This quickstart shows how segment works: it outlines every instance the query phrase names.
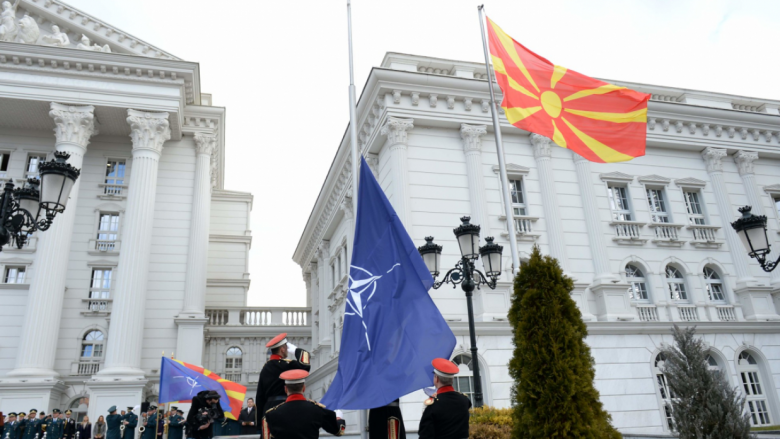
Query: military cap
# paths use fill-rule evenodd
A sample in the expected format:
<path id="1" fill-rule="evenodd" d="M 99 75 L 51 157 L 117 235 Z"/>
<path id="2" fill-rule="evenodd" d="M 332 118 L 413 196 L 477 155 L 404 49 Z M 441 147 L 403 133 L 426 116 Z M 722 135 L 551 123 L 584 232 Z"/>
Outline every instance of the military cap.
<path id="1" fill-rule="evenodd" d="M 35 409 L 30 409 L 29 413 L 32 414 L 37 414 L 37 410 Z"/>
<path id="2" fill-rule="evenodd" d="M 129 411 L 131 411 L 135 408 L 132 406 L 128 406 L 127 409 Z"/>
<path id="3" fill-rule="evenodd" d="M 282 346 L 286 344 L 287 342 L 287 333 L 283 333 L 278 335 L 269 341 L 266 345 L 266 347 L 270 349 L 274 349 Z"/>
<path id="4" fill-rule="evenodd" d="M 13 416 L 13 417 L 17 416 L 17 414 L 13 412 L 11 412 L 7 415 L 10 417 Z"/>
<path id="5" fill-rule="evenodd" d="M 69 408 L 68 410 L 66 410 L 65 414 L 68 415 L 72 414 L 72 412 Z"/>
<path id="6" fill-rule="evenodd" d="M 443 358 L 435 358 L 432 362 L 435 374 L 441 377 L 447 378 L 451 378 L 455 376 L 459 371 L 459 367 L 453 363 L 453 362 Z"/>
<path id="7" fill-rule="evenodd" d="M 117 409 L 118 408 L 114 405 L 115 406 L 111 406 L 108 410 L 109 413 L 112 413 L 116 411 Z"/>
<path id="8" fill-rule="evenodd" d="M 284 380 L 286 384 L 295 384 L 304 383 L 306 378 L 309 374 L 309 372 L 301 369 L 293 369 L 280 374 L 279 378 Z"/>
<path id="9" fill-rule="evenodd" d="M 55 408 L 55 409 L 52 410 L 52 413 L 55 414 L 60 414 L 61 412 L 60 410 Z"/>
<path id="10" fill-rule="evenodd" d="M 177 411 L 176 409 L 177 413 L 183 414 L 184 412 L 183 410 L 177 409 Z"/>
<path id="11" fill-rule="evenodd" d="M 26 413 L 24 412 L 20 412 L 19 411 L 18 416 L 26 416 Z"/>
<path id="12" fill-rule="evenodd" d="M 177 411 L 178 409 L 179 408 L 175 406 L 171 406 L 170 409 L 174 411 Z"/>

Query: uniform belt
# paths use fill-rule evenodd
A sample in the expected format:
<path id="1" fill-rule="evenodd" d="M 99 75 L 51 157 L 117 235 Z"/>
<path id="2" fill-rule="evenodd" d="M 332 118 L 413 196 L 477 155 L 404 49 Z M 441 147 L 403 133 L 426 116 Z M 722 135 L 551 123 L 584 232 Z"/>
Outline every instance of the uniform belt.
<path id="1" fill-rule="evenodd" d="M 286 400 L 287 398 L 287 396 L 274 396 L 276 397 L 272 397 L 268 398 L 268 401 L 275 401 Z"/>

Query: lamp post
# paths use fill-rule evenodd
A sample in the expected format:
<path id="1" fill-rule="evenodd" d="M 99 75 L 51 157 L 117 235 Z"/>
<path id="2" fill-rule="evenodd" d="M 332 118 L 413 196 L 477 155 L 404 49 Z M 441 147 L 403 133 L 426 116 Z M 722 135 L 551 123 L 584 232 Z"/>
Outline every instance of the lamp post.
<path id="1" fill-rule="evenodd" d="M 773 271 L 780 263 L 780 257 L 774 262 L 766 260 L 771 250 L 767 234 L 767 217 L 764 215 L 757 216 L 751 213 L 752 206 L 745 206 L 737 210 L 743 215 L 731 224 L 734 229 L 737 233 L 751 258 L 757 259 L 762 269 L 767 272 Z"/>
<path id="2" fill-rule="evenodd" d="M 25 186 L 21 188 L 15 188 L 12 179 L 5 183 L 4 190 L 0 199 L 0 249 L 11 241 L 21 250 L 32 233 L 39 230 L 44 231 L 50 227 L 55 216 L 65 210 L 71 190 L 80 173 L 79 169 L 73 167 L 66 162 L 70 155 L 63 152 L 54 152 L 55 159 L 39 165 L 40 179 L 28 179 Z"/>
<path id="3" fill-rule="evenodd" d="M 496 288 L 498 278 L 501 273 L 502 255 L 503 247 L 493 242 L 493 237 L 485 237 L 486 244 L 480 248 L 479 243 L 480 225 L 470 224 L 470 217 L 466 216 L 461 218 L 462 224 L 453 230 L 460 248 L 461 258 L 454 267 L 446 273 L 441 281 L 435 281 L 440 273 L 440 259 L 442 247 L 433 243 L 433 237 L 425 237 L 426 244 L 418 248 L 421 255 L 435 282 L 432 288 L 437 289 L 446 283 L 452 284 L 454 289 L 459 283 L 466 296 L 473 370 L 475 407 L 481 407 L 483 403 L 483 396 L 480 372 L 478 359 L 472 299 L 474 288 L 479 289 L 481 285 L 485 285 L 492 289 Z M 475 261 L 482 255 L 485 274 L 475 268 Z"/>

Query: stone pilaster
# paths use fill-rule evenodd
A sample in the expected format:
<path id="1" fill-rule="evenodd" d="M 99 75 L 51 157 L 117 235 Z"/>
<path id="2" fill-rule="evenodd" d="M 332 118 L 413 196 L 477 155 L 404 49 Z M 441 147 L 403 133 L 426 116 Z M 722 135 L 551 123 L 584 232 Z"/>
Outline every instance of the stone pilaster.
<path id="1" fill-rule="evenodd" d="M 351 263 L 351 258 L 353 246 L 354 234 L 354 205 L 351 196 L 347 195 L 343 201 L 340 208 L 344 214 L 345 224 L 348 231 L 347 234 L 347 253 L 345 254 L 344 263 L 347 264 L 347 273 L 349 273 L 349 266 Z"/>
<path id="2" fill-rule="evenodd" d="M 63 213 L 56 216 L 49 230 L 38 233 L 39 240 L 34 263 L 36 274 L 31 281 L 27 302 L 25 317 L 22 325 L 19 348 L 17 352 L 15 369 L 8 373 L 9 377 L 30 377 L 51 378 L 59 375 L 53 370 L 55 361 L 65 289 L 65 285 L 75 218 L 78 202 L 81 182 L 82 178 L 78 178 L 73 186 L 67 208 Z M 93 106 L 70 106 L 51 103 L 49 114 L 55 122 L 55 150 L 70 153 L 69 163 L 76 168 L 82 168 L 84 155 L 91 136 L 97 133 Z"/>
<path id="3" fill-rule="evenodd" d="M 474 126 L 474 125 L 461 124 L 460 133 L 463 143 L 467 172 L 471 212 L 472 224 L 476 224 L 482 226 L 483 236 L 489 236 L 490 227 L 487 207 L 486 194 L 483 171 L 482 154 L 482 136 L 487 133 L 485 125 Z M 507 219 L 508 224 L 512 224 L 512 219 Z"/>
<path id="4" fill-rule="evenodd" d="M 392 117 L 388 117 L 386 124 L 381 128 L 381 133 L 387 136 L 390 154 L 393 190 L 391 202 L 399 218 L 404 225 L 411 236 L 413 236 L 411 229 L 411 216 L 409 186 L 408 180 L 407 137 L 407 132 L 414 128 L 413 119 L 404 119 Z"/>
<path id="5" fill-rule="evenodd" d="M 94 377 L 143 377 L 144 373 L 140 368 L 141 361 L 147 286 L 157 184 L 158 168 L 164 142 L 170 139 L 171 134 L 167 113 L 153 113 L 128 110 L 128 121 L 131 131 L 133 162 L 123 232 L 122 249 L 119 257 L 115 288 L 115 297 L 112 310 L 106 354 L 105 367 Z"/>
<path id="6" fill-rule="evenodd" d="M 320 345 L 331 345 L 330 334 L 330 313 L 328 303 L 328 296 L 331 291 L 332 279 L 331 279 L 329 259 L 330 253 L 330 240 L 322 240 L 317 250 L 317 261 L 319 285 L 319 329 Z"/>
<path id="7" fill-rule="evenodd" d="M 541 194 L 544 201 L 542 204 L 547 232 L 548 243 L 550 250 L 550 254 L 559 261 L 564 271 L 568 271 L 568 262 L 562 224 L 557 202 L 551 159 L 551 150 L 552 140 L 546 137 L 536 134 L 531 134 L 530 139 L 533 147 L 539 179 Z"/>

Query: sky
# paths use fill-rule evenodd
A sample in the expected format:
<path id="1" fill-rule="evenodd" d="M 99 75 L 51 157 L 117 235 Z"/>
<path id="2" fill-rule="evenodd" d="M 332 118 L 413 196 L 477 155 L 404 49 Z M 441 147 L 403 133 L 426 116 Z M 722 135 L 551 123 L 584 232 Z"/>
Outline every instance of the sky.
<path id="1" fill-rule="evenodd" d="M 183 59 L 200 63 L 201 91 L 213 94 L 213 105 L 227 107 L 225 189 L 251 192 L 254 196 L 248 306 L 305 306 L 305 286 L 300 268 L 291 259 L 349 119 L 346 0 L 304 0 L 272 2 L 265 0 L 64 0 L 72 6 Z M 556 1 L 486 0 L 486 13 L 517 41 L 555 64 L 595 77 L 780 100 L 780 58 L 776 50 L 780 26 L 780 0 L 560 0 Z M 356 86 L 359 94 L 372 67 L 380 64 L 385 52 L 398 52 L 469 61 L 483 61 L 476 2 L 457 0 L 353 0 L 353 31 Z"/>

